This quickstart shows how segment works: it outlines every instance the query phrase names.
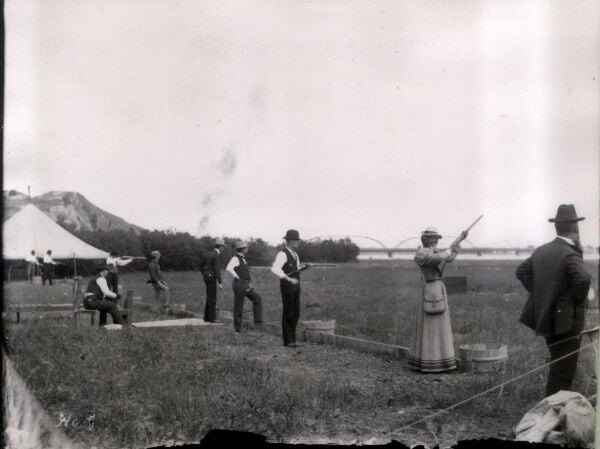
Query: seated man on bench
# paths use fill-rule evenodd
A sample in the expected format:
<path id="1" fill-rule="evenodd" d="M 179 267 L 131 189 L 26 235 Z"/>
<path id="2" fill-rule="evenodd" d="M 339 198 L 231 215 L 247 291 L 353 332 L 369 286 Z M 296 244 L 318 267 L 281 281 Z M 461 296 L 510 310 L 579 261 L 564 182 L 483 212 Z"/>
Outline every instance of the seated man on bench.
<path id="1" fill-rule="evenodd" d="M 113 300 L 118 300 L 121 296 L 111 291 L 108 287 L 106 277 L 111 267 L 103 266 L 97 269 L 99 275 L 89 281 L 86 292 L 84 296 L 83 305 L 85 309 L 92 310 L 97 310 L 100 312 L 99 325 L 103 326 L 107 324 L 107 313 L 111 314 L 114 324 L 123 324 L 123 320 L 120 312 L 116 304 Z"/>

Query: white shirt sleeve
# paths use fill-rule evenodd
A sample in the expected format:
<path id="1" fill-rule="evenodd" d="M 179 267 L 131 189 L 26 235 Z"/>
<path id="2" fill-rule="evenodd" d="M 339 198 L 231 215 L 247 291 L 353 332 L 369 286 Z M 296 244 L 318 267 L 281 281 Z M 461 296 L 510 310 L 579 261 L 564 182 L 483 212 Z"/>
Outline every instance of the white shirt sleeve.
<path id="1" fill-rule="evenodd" d="M 99 277 L 96 282 L 98 286 L 101 290 L 105 297 L 113 298 L 117 298 L 115 297 L 118 296 L 109 289 L 105 278 L 101 277 Z"/>
<path id="2" fill-rule="evenodd" d="M 120 266 L 124 266 L 132 262 L 134 260 L 132 259 L 128 259 L 117 258 L 115 261 L 116 265 Z"/>
<path id="3" fill-rule="evenodd" d="M 239 278 L 238 274 L 236 273 L 234 269 L 239 266 L 239 261 L 238 257 L 234 256 L 235 257 L 232 257 L 228 264 L 226 268 L 226 271 L 230 273 L 234 278 Z"/>
<path id="4" fill-rule="evenodd" d="M 277 255 L 275 260 L 271 269 L 272 272 L 281 279 L 282 279 L 286 276 L 282 269 L 283 265 L 287 262 L 287 257 L 283 251 L 280 251 Z"/>

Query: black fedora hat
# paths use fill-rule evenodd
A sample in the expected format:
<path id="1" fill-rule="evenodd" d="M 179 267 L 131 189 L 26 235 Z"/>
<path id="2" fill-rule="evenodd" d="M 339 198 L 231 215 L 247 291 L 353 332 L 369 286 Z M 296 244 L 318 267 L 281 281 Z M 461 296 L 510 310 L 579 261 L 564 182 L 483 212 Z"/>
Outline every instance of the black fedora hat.
<path id="1" fill-rule="evenodd" d="M 573 204 L 562 204 L 558 207 L 557 212 L 555 217 L 549 219 L 549 222 L 555 223 L 568 222 L 576 222 L 581 221 L 585 219 L 585 217 L 578 217 L 575 208 Z"/>
<path id="2" fill-rule="evenodd" d="M 299 234 L 300 233 L 296 230 L 291 229 L 287 231 L 286 234 L 283 238 L 283 239 L 288 240 L 301 240 Z"/>

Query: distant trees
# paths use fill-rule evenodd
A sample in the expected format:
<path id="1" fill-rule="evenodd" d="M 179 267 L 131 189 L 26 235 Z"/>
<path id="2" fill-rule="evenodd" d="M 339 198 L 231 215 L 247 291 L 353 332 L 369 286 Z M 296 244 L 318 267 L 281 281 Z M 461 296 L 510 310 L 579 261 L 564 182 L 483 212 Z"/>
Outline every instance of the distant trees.
<path id="1" fill-rule="evenodd" d="M 163 231 L 143 231 L 137 234 L 133 229 L 127 230 L 88 231 L 68 229 L 82 240 L 100 249 L 107 251 L 115 251 L 120 255 L 149 257 L 152 250 L 159 250 L 163 256 L 161 260 L 161 267 L 165 270 L 198 270 L 203 263 L 204 255 L 214 247 L 214 238 L 210 236 L 204 236 L 198 238 L 186 232 L 178 232 L 173 230 Z M 348 239 L 301 242 L 299 254 L 302 261 L 311 262 L 330 262 L 334 263 L 355 262 L 359 253 L 359 248 Z M 257 238 L 248 240 L 248 249 L 247 260 L 251 266 L 267 266 L 271 265 L 279 248 L 271 245 L 261 239 Z M 221 257 L 224 265 L 235 253 L 235 242 L 239 239 L 232 237 L 224 237 L 226 245 Z M 147 265 L 144 261 L 135 261 L 129 267 L 141 270 L 146 269 Z"/>
<path id="2" fill-rule="evenodd" d="M 299 248 L 298 253 L 301 260 L 309 262 L 328 262 L 332 263 L 355 262 L 360 251 L 359 247 L 348 238 L 335 241 L 331 239 L 321 240 L 315 240 L 306 242 L 302 241 Z"/>

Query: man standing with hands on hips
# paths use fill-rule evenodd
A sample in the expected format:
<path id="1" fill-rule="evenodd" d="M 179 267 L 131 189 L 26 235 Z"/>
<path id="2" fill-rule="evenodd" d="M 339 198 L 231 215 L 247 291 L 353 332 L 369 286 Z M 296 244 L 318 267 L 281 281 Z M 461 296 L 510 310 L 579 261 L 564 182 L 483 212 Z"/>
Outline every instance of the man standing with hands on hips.
<path id="1" fill-rule="evenodd" d="M 280 278 L 280 287 L 283 303 L 282 320 L 283 340 L 284 346 L 293 347 L 304 346 L 296 342 L 296 327 L 299 320 L 300 310 L 300 272 L 306 268 L 306 264 L 301 264 L 296 251 L 299 247 L 300 241 L 299 232 L 296 230 L 288 230 L 284 238 L 286 242 L 285 246 L 277 255 L 271 270 L 276 275 Z"/>
<path id="2" fill-rule="evenodd" d="M 233 277 L 234 306 L 233 310 L 234 322 L 234 327 L 237 332 L 241 332 L 242 328 L 244 303 L 246 297 L 253 303 L 254 325 L 259 325 L 263 322 L 262 317 L 262 299 L 252 286 L 248 264 L 245 257 L 248 251 L 248 245 L 242 241 L 236 242 L 236 249 L 237 253 L 232 257 L 227 266 L 226 269 Z"/>
<path id="3" fill-rule="evenodd" d="M 584 265 L 579 234 L 578 223 L 585 217 L 578 217 L 573 204 L 564 204 L 559 206 L 555 217 L 548 220 L 555 224 L 557 236 L 554 240 L 535 249 L 532 255 L 517 268 L 516 276 L 530 294 L 519 321 L 534 330 L 536 334 L 545 337 L 551 359 L 545 393 L 547 397 L 561 390 L 570 390 L 576 371 L 580 346 L 580 338 L 585 322 L 586 301 L 592 277 Z"/>

